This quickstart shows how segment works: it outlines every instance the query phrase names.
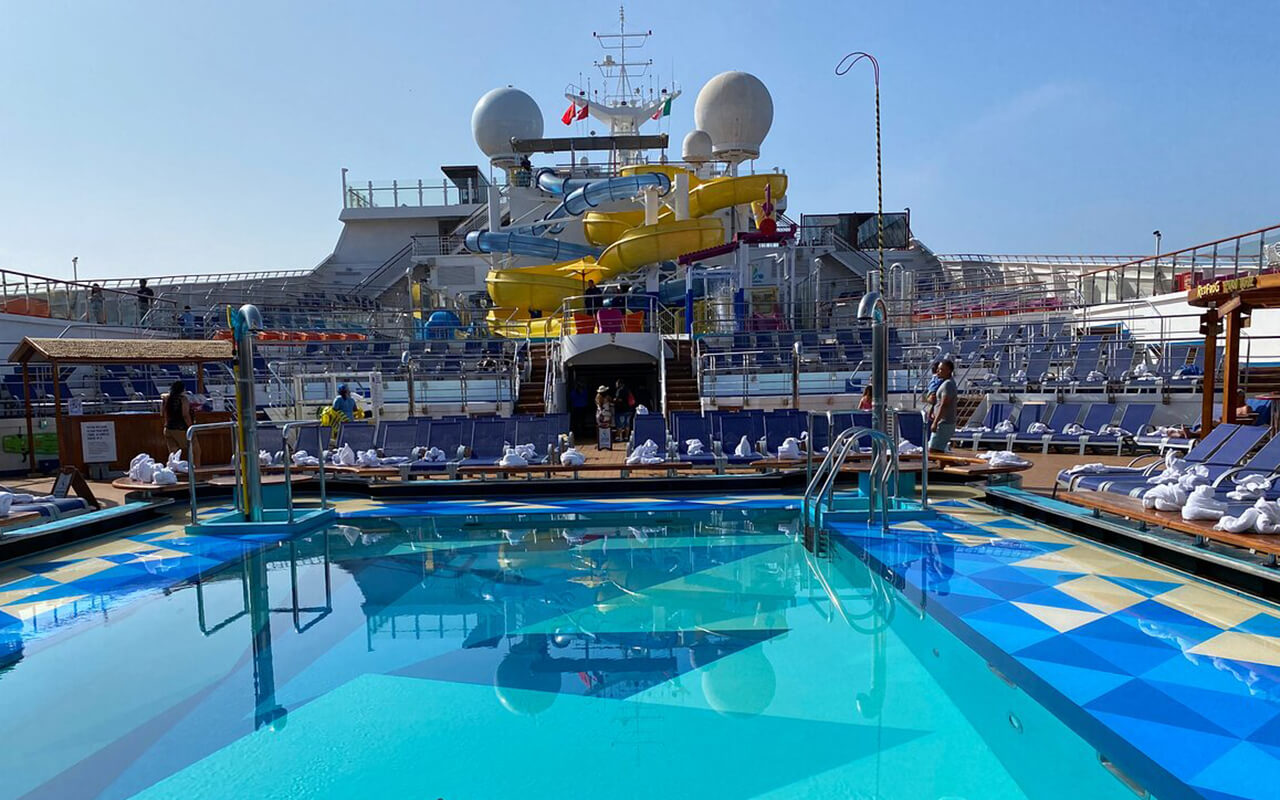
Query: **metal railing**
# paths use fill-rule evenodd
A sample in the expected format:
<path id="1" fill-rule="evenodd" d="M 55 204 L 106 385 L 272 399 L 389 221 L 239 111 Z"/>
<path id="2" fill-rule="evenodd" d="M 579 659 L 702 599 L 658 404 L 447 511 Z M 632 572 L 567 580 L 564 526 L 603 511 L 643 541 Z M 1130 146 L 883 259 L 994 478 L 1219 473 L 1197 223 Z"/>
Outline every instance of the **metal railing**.
<path id="1" fill-rule="evenodd" d="M 291 471 L 294 448 L 289 435 L 292 430 L 308 427 L 319 427 L 319 420 L 308 420 L 286 422 L 281 428 L 284 450 L 283 464 L 287 511 L 287 520 L 290 525 L 294 522 L 294 510 Z M 321 511 L 327 509 L 326 477 L 324 453 L 317 454 L 319 465 L 318 473 Z M 295 590 L 295 606 L 296 604 L 296 588 Z"/>
<path id="2" fill-rule="evenodd" d="M 345 181 L 343 209 L 391 207 L 420 207 L 481 204 L 487 202 L 487 185 L 468 181 L 461 186 L 449 180 L 429 181 L 411 179 L 407 180 L 371 181 Z"/>
<path id="3" fill-rule="evenodd" d="M 1233 236 L 1162 254 L 1135 259 L 1119 265 L 1083 273 L 1079 277 L 1078 293 L 1089 304 L 1117 303 L 1186 289 L 1223 278 L 1257 274 L 1280 270 L 1280 225 L 1274 225 Z"/>
<path id="4" fill-rule="evenodd" d="M 814 542 L 814 551 L 820 554 L 825 552 L 822 514 L 824 503 L 828 512 L 833 508 L 835 483 L 849 454 L 863 438 L 869 438 L 872 444 L 868 504 L 868 525 L 874 522 L 877 499 L 881 507 L 882 535 L 889 535 L 890 496 L 896 496 L 899 469 L 895 443 L 885 433 L 869 428 L 851 428 L 844 431 L 833 440 L 823 461 L 813 473 L 802 498 L 802 513 L 806 527 L 812 534 L 805 539 Z"/>
<path id="5" fill-rule="evenodd" d="M 236 421 L 197 424 L 189 427 L 186 432 L 188 444 L 188 481 L 190 508 L 190 524 L 194 525 L 198 524 L 198 506 L 196 486 L 196 476 L 197 466 L 193 447 L 195 436 L 204 431 L 227 429 L 232 430 L 232 464 L 236 485 L 240 484 L 241 467 L 240 462 L 239 437 L 235 435 Z"/>

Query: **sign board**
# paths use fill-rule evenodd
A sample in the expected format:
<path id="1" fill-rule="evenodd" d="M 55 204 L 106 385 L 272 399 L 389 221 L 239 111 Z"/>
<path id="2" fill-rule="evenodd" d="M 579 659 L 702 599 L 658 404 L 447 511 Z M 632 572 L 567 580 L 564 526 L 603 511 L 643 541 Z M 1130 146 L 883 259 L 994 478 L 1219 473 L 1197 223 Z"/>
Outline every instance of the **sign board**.
<path id="1" fill-rule="evenodd" d="M 372 373 L 370 376 L 370 385 L 371 403 L 372 409 L 380 409 L 383 404 L 383 376 L 379 373 Z"/>
<path id="2" fill-rule="evenodd" d="M 219 393 L 214 393 L 209 396 L 210 410 L 216 412 L 220 412 L 225 410 L 225 401 L 223 395 Z"/>
<path id="3" fill-rule="evenodd" d="M 1192 289 L 1195 299 L 1200 299 L 1225 294 L 1231 294 L 1236 292 L 1255 288 L 1257 281 L 1256 276 L 1249 275 L 1233 278 L 1223 279 L 1196 286 Z"/>
<path id="4" fill-rule="evenodd" d="M 80 422 L 82 453 L 84 463 L 111 463 L 117 460 L 116 428 L 114 422 L 109 421 Z"/>
<path id="5" fill-rule="evenodd" d="M 81 416 L 84 412 L 84 407 L 83 398 L 79 397 L 70 397 L 67 402 L 68 414 L 71 416 Z"/>

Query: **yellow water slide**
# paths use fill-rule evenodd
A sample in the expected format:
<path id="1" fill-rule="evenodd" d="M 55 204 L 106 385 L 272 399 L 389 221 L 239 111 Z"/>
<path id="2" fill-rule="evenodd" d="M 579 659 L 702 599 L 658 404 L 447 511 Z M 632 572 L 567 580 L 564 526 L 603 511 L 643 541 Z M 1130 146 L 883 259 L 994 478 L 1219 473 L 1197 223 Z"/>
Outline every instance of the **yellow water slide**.
<path id="1" fill-rule="evenodd" d="M 588 212 L 583 217 L 585 235 L 590 244 L 607 248 L 597 259 L 591 257 L 553 264 L 490 270 L 486 280 L 488 291 L 496 307 L 487 315 L 491 329 L 501 335 L 559 336 L 559 321 L 552 317 L 566 298 L 583 294 L 588 280 L 599 283 L 650 264 L 675 259 L 682 255 L 724 244 L 725 236 L 721 219 L 705 215 L 730 207 L 762 202 L 767 188 L 775 202 L 785 194 L 788 178 L 780 173 L 701 180 L 689 172 L 689 219 L 677 220 L 673 209 L 664 206 L 655 225 L 644 225 L 644 211 Z M 627 169 L 623 172 L 663 172 L 673 179 L 683 169 L 669 166 L 647 165 Z M 531 309 L 546 316 L 530 318 Z M 675 196 L 669 192 L 666 200 L 670 203 Z"/>

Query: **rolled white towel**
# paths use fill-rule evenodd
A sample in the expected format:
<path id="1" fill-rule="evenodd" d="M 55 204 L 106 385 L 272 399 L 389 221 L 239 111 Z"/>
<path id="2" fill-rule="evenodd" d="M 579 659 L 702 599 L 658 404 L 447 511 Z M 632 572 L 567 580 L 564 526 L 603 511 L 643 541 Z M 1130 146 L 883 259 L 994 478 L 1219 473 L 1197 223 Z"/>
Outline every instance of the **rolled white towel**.
<path id="1" fill-rule="evenodd" d="M 174 451 L 169 454 L 166 464 L 166 466 L 177 474 L 187 474 L 189 466 L 186 460 L 181 459 L 181 451 Z"/>
<path id="2" fill-rule="evenodd" d="M 1178 478 L 1177 483 L 1179 487 L 1188 492 L 1197 487 L 1211 484 L 1210 474 L 1207 467 L 1197 464 L 1191 466 Z"/>
<path id="3" fill-rule="evenodd" d="M 445 462 L 445 453 L 437 447 L 423 448 L 415 448 L 415 455 L 421 460 L 431 463 Z"/>
<path id="4" fill-rule="evenodd" d="M 1280 504 L 1261 498 L 1256 501 L 1254 507 L 1260 512 L 1254 528 L 1260 533 L 1269 534 L 1280 533 Z"/>
<path id="5" fill-rule="evenodd" d="M 1177 483 L 1189 468 L 1187 462 L 1179 457 L 1174 451 L 1170 451 L 1165 455 L 1164 467 L 1160 472 L 1149 477 L 1146 482 L 1151 484 L 1170 483 Z"/>
<path id="6" fill-rule="evenodd" d="M 1107 378 L 1105 375 L 1099 371 L 1095 370 L 1090 370 L 1086 379 L 1088 382 L 1095 383 L 1103 381 Z"/>
<path id="7" fill-rule="evenodd" d="M 626 460 L 626 463 L 631 465 L 640 464 L 650 464 L 661 463 L 664 459 L 658 455 L 659 448 L 657 444 L 650 439 L 636 446 Z"/>
<path id="8" fill-rule="evenodd" d="M 365 467 L 376 467 L 381 466 L 381 460 L 377 454 L 376 450 L 371 449 L 362 451 L 356 454 L 356 462 L 358 466 Z"/>
<path id="9" fill-rule="evenodd" d="M 30 504 L 36 501 L 36 499 L 34 495 L 27 493 L 3 493 L 10 498 L 13 504 Z"/>
<path id="10" fill-rule="evenodd" d="M 641 404 L 636 406 L 635 413 L 637 416 L 642 415 L 649 415 L 650 413 L 649 409 L 645 405 Z"/>
<path id="11" fill-rule="evenodd" d="M 166 467 L 159 467 L 153 474 L 152 481 L 156 486 L 170 485 L 174 485 L 178 482 L 176 474 L 170 469 Z"/>
<path id="12" fill-rule="evenodd" d="M 909 456 L 918 455 L 922 452 L 922 448 L 904 438 L 899 441 L 897 447 L 897 452 L 899 456 Z"/>
<path id="13" fill-rule="evenodd" d="M 263 467 L 269 467 L 273 465 L 274 458 L 267 450 L 259 450 L 259 464 Z"/>
<path id="14" fill-rule="evenodd" d="M 1053 434 L 1055 431 L 1042 422 L 1035 422 L 1028 428 L 1028 433 L 1032 435 L 1038 435 Z"/>
<path id="15" fill-rule="evenodd" d="M 9 514 L 11 506 L 13 502 L 13 496 L 6 493 L 0 493 L 0 517 L 6 516 Z"/>
<path id="16" fill-rule="evenodd" d="M 1249 474 L 1241 476 L 1235 476 L 1232 480 L 1236 488 L 1226 494 L 1229 499 L 1238 501 L 1262 499 L 1272 485 L 1271 479 L 1264 475 L 1258 474 Z"/>
<path id="17" fill-rule="evenodd" d="M 1260 510 L 1254 506 L 1249 506 L 1238 516 L 1221 516 L 1213 526 L 1215 530 L 1225 531 L 1233 533 L 1243 533 L 1255 530 L 1261 516 Z"/>
<path id="18" fill-rule="evenodd" d="M 686 442 L 686 451 L 688 455 L 701 455 L 705 453 L 705 447 L 702 441 L 698 439 L 688 439 Z"/>
<path id="19" fill-rule="evenodd" d="M 561 454 L 560 461 L 563 466 L 580 466 L 584 464 L 586 460 L 585 456 L 578 450 L 574 447 L 569 447 Z"/>
<path id="20" fill-rule="evenodd" d="M 1212 486 L 1202 485 L 1194 488 L 1190 493 L 1185 504 L 1182 508 L 1181 515 L 1184 520 L 1216 520 L 1223 516 L 1227 508 L 1226 504 L 1215 499 Z"/>
<path id="21" fill-rule="evenodd" d="M 531 443 L 517 444 L 513 449 L 516 453 L 520 455 L 528 461 L 531 462 L 537 458 L 537 449 L 535 445 Z"/>
<path id="22" fill-rule="evenodd" d="M 354 450 L 347 444 L 345 444 L 334 453 L 333 464 L 341 466 L 355 466 L 357 462 L 357 456 Z"/>
<path id="23" fill-rule="evenodd" d="M 1088 463 L 1076 465 L 1065 471 L 1068 476 L 1073 476 L 1081 474 L 1092 474 L 1101 473 L 1109 471 L 1112 467 L 1099 462 Z"/>
<path id="24" fill-rule="evenodd" d="M 465 445 L 460 444 L 456 451 L 456 460 L 461 460 L 465 459 L 466 455 L 466 449 Z"/>
<path id="25" fill-rule="evenodd" d="M 1064 427 L 1062 434 L 1069 436 L 1081 436 L 1090 434 L 1091 432 L 1086 429 L 1081 425 L 1077 423 L 1071 423 Z"/>
<path id="26" fill-rule="evenodd" d="M 992 428 L 985 426 L 966 426 L 958 431 L 960 433 L 986 433 L 991 432 Z"/>
<path id="27" fill-rule="evenodd" d="M 1186 504 L 1188 497 L 1187 491 L 1175 484 L 1161 484 L 1146 490 L 1141 497 L 1143 508 L 1153 508 L 1160 511 L 1178 511 Z"/>
<path id="28" fill-rule="evenodd" d="M 740 457 L 750 457 L 754 452 L 746 435 L 744 435 L 739 442 L 734 451 L 734 455 Z"/>
<path id="29" fill-rule="evenodd" d="M 318 466 L 320 463 L 320 459 L 310 455 L 305 449 L 294 452 L 292 459 L 295 466 Z"/>
<path id="30" fill-rule="evenodd" d="M 501 467 L 524 467 L 529 465 L 529 461 L 513 449 L 509 449 L 497 463 Z"/>
<path id="31" fill-rule="evenodd" d="M 1008 450 L 1002 451 L 989 451 L 982 453 L 979 457 L 987 461 L 994 467 L 1029 466 L 1031 462 L 1017 454 Z"/>
<path id="32" fill-rule="evenodd" d="M 778 458 L 783 459 L 798 459 L 801 457 L 800 446 L 800 441 L 793 437 L 788 437 L 780 444 L 778 452 Z"/>
<path id="33" fill-rule="evenodd" d="M 1098 430 L 1098 435 L 1105 436 L 1125 437 L 1133 435 L 1129 432 L 1124 430 L 1116 425 L 1104 425 Z"/>
<path id="34" fill-rule="evenodd" d="M 1013 373 L 1011 377 L 1013 382 L 1018 383 L 1025 382 L 1027 379 L 1027 374 L 1026 370 L 1020 369 Z"/>
<path id="35" fill-rule="evenodd" d="M 1007 434 L 1016 432 L 1016 427 L 1011 420 L 1003 420 L 996 424 L 994 432 L 998 434 Z"/>

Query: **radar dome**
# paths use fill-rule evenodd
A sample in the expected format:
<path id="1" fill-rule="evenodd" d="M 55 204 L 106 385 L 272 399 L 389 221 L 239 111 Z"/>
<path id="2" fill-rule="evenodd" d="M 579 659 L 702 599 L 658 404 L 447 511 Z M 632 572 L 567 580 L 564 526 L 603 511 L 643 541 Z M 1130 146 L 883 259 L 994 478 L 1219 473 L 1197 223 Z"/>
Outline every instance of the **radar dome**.
<path id="1" fill-rule="evenodd" d="M 758 157 L 761 144 L 769 131 L 773 120 L 773 105 L 770 93 L 762 82 L 755 76 L 741 71 L 728 71 L 715 76 L 704 85 L 696 99 L 694 113 L 695 125 L 711 136 L 714 155 L 729 160 L 739 160 Z"/>
<path id="2" fill-rule="evenodd" d="M 510 139 L 515 138 L 528 139 L 541 137 L 543 133 L 543 118 L 541 110 L 534 99 L 524 92 L 515 88 L 507 87 L 492 90 L 482 96 L 474 107 L 471 124 L 474 138 L 478 146 L 495 164 L 515 164 L 518 158 L 512 150 Z"/>
<path id="3" fill-rule="evenodd" d="M 694 164 L 701 164 L 711 160 L 713 146 L 711 137 L 706 131 L 699 129 L 689 131 L 684 138 L 682 148 L 682 157 L 684 161 Z"/>

